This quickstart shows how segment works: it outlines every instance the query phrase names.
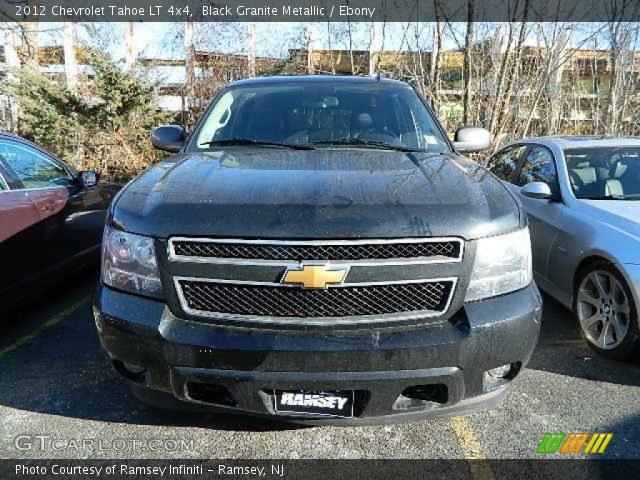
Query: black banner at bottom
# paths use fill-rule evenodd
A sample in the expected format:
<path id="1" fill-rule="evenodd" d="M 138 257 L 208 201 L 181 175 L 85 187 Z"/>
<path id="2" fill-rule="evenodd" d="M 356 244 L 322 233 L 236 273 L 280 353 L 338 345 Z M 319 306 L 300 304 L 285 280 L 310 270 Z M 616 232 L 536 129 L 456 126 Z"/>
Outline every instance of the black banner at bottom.
<path id="1" fill-rule="evenodd" d="M 337 480 L 382 479 L 422 480 L 426 479 L 447 480 L 553 479 L 574 480 L 636 478 L 640 467 L 640 460 L 590 460 L 569 458 L 565 460 L 548 459 L 512 460 L 300 460 L 211 460 L 186 459 L 164 460 L 0 460 L 0 479 L 63 479 L 67 480 L 102 479 L 133 479 L 137 480 L 156 479 L 203 479 L 207 480 L 256 478 L 275 479 L 324 479 Z"/>

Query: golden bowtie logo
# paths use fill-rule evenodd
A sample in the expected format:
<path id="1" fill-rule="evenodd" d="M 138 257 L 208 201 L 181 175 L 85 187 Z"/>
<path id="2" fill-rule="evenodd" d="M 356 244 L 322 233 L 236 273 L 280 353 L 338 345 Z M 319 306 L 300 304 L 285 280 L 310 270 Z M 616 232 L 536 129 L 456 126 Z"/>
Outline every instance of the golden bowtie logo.
<path id="1" fill-rule="evenodd" d="M 331 269 L 326 265 L 305 265 L 300 269 L 287 269 L 281 283 L 300 285 L 304 288 L 313 289 L 326 289 L 329 284 L 341 284 L 344 280 L 349 268 L 339 267 L 335 267 Z"/>

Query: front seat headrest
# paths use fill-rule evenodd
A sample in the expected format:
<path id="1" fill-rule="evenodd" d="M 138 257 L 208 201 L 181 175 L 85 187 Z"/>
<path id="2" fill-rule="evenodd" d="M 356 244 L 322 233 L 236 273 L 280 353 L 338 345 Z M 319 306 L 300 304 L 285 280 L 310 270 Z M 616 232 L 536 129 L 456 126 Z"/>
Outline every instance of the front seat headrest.
<path id="1" fill-rule="evenodd" d="M 614 178 L 615 179 L 620 179 L 628 169 L 628 165 L 619 161 L 614 164 L 610 170 L 610 177 Z"/>
<path id="2" fill-rule="evenodd" d="M 583 185 L 586 185 L 594 183 L 597 181 L 597 176 L 595 167 L 582 167 L 580 168 L 574 168 L 569 171 L 576 175 L 580 180 Z"/>
<path id="3" fill-rule="evenodd" d="M 619 179 L 608 179 L 605 184 L 605 190 L 604 195 L 614 195 L 618 196 L 624 195 L 623 187 Z"/>

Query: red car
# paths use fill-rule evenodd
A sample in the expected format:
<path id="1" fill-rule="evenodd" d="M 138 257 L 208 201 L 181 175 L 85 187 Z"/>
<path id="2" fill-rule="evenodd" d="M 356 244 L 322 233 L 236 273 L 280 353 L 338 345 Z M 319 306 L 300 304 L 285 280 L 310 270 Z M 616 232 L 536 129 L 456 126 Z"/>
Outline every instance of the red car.
<path id="1" fill-rule="evenodd" d="M 39 147 L 17 136 L 0 132 L 0 310 L 5 310 L 11 305 L 51 284 L 51 275 L 94 262 L 97 267 L 106 210 L 120 186 L 99 182 L 99 173 L 91 171 L 77 172 L 67 164 Z"/>

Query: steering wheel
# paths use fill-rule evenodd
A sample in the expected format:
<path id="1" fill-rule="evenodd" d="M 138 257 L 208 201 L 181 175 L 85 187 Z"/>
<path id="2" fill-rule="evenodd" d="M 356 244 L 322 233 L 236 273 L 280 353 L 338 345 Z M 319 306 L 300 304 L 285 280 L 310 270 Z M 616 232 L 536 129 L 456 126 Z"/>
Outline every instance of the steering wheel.
<path id="1" fill-rule="evenodd" d="M 283 143 L 291 144 L 296 145 L 301 145 L 309 143 L 309 134 L 307 130 L 301 130 L 291 135 L 284 139 Z"/>

